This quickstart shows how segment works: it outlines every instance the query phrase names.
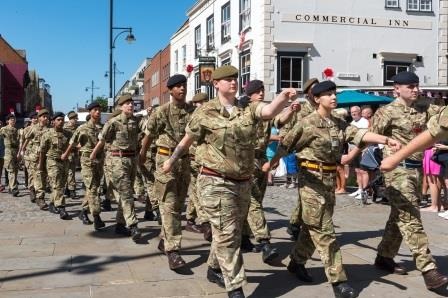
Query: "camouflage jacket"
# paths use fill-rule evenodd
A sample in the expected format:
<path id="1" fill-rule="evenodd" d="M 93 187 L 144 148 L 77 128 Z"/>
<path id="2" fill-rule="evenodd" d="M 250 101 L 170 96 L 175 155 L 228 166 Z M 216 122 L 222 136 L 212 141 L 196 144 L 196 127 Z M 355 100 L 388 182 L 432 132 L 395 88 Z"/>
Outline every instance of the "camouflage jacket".
<path id="1" fill-rule="evenodd" d="M 99 137 L 100 140 L 103 140 L 107 143 L 109 143 L 108 150 L 113 151 L 133 151 L 137 152 L 138 148 L 138 137 L 140 130 L 137 119 L 134 115 L 128 118 L 123 112 L 117 116 L 112 118 L 106 122 Z"/>
<path id="2" fill-rule="evenodd" d="M 72 135 L 70 131 L 66 130 L 56 131 L 55 128 L 51 128 L 44 133 L 41 138 L 40 148 L 40 152 L 46 154 L 47 159 L 60 160 L 61 156 L 67 148 L 69 144 L 70 139 Z"/>
<path id="3" fill-rule="evenodd" d="M 36 161 L 39 159 L 40 149 L 40 144 L 42 135 L 49 129 L 48 127 L 40 125 L 41 124 L 34 124 L 36 125 L 32 125 L 30 129 L 25 133 L 25 140 L 28 140 L 28 144 L 27 146 L 25 155 L 28 155 L 29 160 L 32 161 Z"/>
<path id="4" fill-rule="evenodd" d="M 202 166 L 204 166 L 231 178 L 243 178 L 250 177 L 254 170 L 254 160 L 257 137 L 256 133 L 258 125 L 263 121 L 261 118 L 261 112 L 265 104 L 260 102 L 252 103 L 244 107 L 234 106 L 230 114 L 217 98 L 202 105 L 193 116 L 187 127 L 187 132 L 198 144 L 196 152 L 196 161 Z"/>
<path id="5" fill-rule="evenodd" d="M 8 156 L 17 155 L 17 154 L 19 147 L 19 143 L 20 143 L 18 130 L 14 127 L 11 127 L 9 125 L 2 127 L 0 130 L 0 134 L 3 136 L 4 140 L 5 152 L 5 156 Z"/>
<path id="6" fill-rule="evenodd" d="M 189 121 L 194 110 L 194 107 L 186 103 L 179 106 L 170 102 L 159 107 L 149 118 L 145 132 L 152 140 L 154 140 L 157 146 L 174 149 L 184 136 L 185 134 L 185 129 Z"/>
<path id="7" fill-rule="evenodd" d="M 339 163 L 343 152 L 343 143 L 350 142 L 360 147 L 362 138 L 367 131 L 366 129 L 358 129 L 354 126 L 350 125 L 343 120 L 332 115 L 327 119 L 323 118 L 315 111 L 304 118 L 299 122 L 288 132 L 280 143 L 278 153 L 284 155 L 288 152 L 290 153 L 296 150 L 298 159 L 332 164 Z"/>
<path id="8" fill-rule="evenodd" d="M 447 140 L 448 138 L 448 109 L 445 107 L 443 107 L 440 112 L 440 113 L 430 118 L 430 119 L 427 125 L 428 130 L 431 135 L 436 138 L 442 140 Z"/>
<path id="9" fill-rule="evenodd" d="M 305 103 L 301 103 L 301 108 L 299 112 L 298 113 L 294 113 L 290 121 L 281 128 L 279 135 L 283 137 L 302 119 L 310 114 L 315 111 L 315 108 L 307 101 L 303 102 Z"/>
<path id="10" fill-rule="evenodd" d="M 78 125 L 73 125 L 69 122 L 68 122 L 66 123 L 65 123 L 63 128 L 66 130 L 70 131 L 73 134 L 76 130 L 78 127 Z"/>
<path id="11" fill-rule="evenodd" d="M 396 100 L 391 103 L 377 110 L 372 118 L 371 123 L 370 131 L 393 138 L 398 141 L 403 145 L 407 144 L 420 133 L 426 129 L 426 125 L 430 118 L 440 112 L 441 108 L 440 106 L 430 104 L 423 106 L 418 106 L 414 104 L 410 107 L 407 106 L 398 100 Z M 409 159 L 420 161 L 423 157 L 421 152 L 418 152 L 411 155 Z M 385 146 L 383 150 L 384 156 L 386 157 L 392 154 L 390 147 Z"/>
<path id="12" fill-rule="evenodd" d="M 73 134 L 71 138 L 69 143 L 75 146 L 80 145 L 81 147 L 79 151 L 83 154 L 91 154 L 96 145 L 98 141 L 98 137 L 101 132 L 102 126 L 99 124 L 95 124 L 91 121 L 88 121 L 77 128 Z"/>

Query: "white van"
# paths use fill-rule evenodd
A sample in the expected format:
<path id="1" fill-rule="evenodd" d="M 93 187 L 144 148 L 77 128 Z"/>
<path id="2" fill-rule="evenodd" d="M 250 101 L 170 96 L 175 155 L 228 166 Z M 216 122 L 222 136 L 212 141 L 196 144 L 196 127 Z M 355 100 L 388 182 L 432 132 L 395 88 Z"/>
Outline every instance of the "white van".
<path id="1" fill-rule="evenodd" d="M 86 118 L 88 114 L 89 116 L 89 112 L 78 112 L 78 124 L 82 124 L 86 122 Z M 112 113 L 104 112 L 102 112 L 101 115 L 101 121 L 99 121 L 103 124 L 107 121 L 109 117 Z M 65 117 L 65 122 L 68 122 L 69 120 L 67 114 Z"/>

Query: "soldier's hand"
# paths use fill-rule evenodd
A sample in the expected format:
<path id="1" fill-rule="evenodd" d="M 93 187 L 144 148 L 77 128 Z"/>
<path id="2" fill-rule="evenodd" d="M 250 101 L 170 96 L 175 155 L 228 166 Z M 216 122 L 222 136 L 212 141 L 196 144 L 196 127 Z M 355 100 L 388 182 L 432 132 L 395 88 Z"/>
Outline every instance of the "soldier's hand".
<path id="1" fill-rule="evenodd" d="M 271 166 L 270 162 L 265 162 L 267 163 L 264 163 L 261 169 L 262 169 L 262 172 L 266 172 L 265 173 L 269 171 L 271 167 Z"/>
<path id="2" fill-rule="evenodd" d="M 297 97 L 297 93 L 296 89 L 292 88 L 287 88 L 285 89 L 281 92 L 289 98 L 289 100 L 295 100 Z"/>
<path id="3" fill-rule="evenodd" d="M 64 152 L 61 156 L 61 160 L 63 161 L 67 159 L 67 156 Z"/>
<path id="4" fill-rule="evenodd" d="M 163 164 L 162 168 L 162 172 L 165 173 L 165 174 L 170 172 L 172 167 L 172 163 L 171 159 L 166 160 Z"/>
<path id="5" fill-rule="evenodd" d="M 400 142 L 393 139 L 388 139 L 387 145 L 391 147 L 391 149 L 395 152 L 399 150 L 400 148 L 401 150 L 401 144 Z"/>
<path id="6" fill-rule="evenodd" d="M 293 101 L 289 107 L 290 108 L 292 112 L 299 112 L 301 110 L 301 106 L 298 100 L 295 100 L 294 103 Z"/>
<path id="7" fill-rule="evenodd" d="M 400 161 L 398 160 L 392 155 L 383 159 L 381 163 L 380 170 L 383 172 L 388 172 L 396 168 L 398 165 Z"/>
<path id="8" fill-rule="evenodd" d="M 95 160 L 96 159 L 96 155 L 93 151 L 90 155 L 90 160 Z"/>
<path id="9" fill-rule="evenodd" d="M 21 160 L 22 156 L 22 151 L 18 151 L 17 156 L 16 156 L 19 161 Z"/>
<path id="10" fill-rule="evenodd" d="M 347 155 L 343 155 L 341 156 L 341 160 L 340 164 L 342 165 L 346 165 L 350 163 L 351 162 L 351 158 Z"/>

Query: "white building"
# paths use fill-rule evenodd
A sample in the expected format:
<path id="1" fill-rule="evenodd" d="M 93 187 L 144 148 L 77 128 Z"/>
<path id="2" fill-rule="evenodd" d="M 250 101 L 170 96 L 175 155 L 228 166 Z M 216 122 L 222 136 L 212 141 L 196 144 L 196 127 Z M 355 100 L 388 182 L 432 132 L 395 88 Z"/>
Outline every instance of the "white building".
<path id="1" fill-rule="evenodd" d="M 187 13 L 190 22 L 173 36 L 171 51 L 171 73 L 182 72 L 183 61 L 193 66 L 192 75 L 195 79 L 189 79 L 190 97 L 201 89 L 199 83 L 199 57 L 209 56 L 215 57 L 218 66 L 225 64 L 232 64 L 240 69 L 240 85 L 243 86 L 250 78 L 264 80 L 268 99 L 272 99 L 282 88 L 289 87 L 302 88 L 303 82 L 312 77 L 320 79 L 332 78 L 338 86 L 379 88 L 391 84 L 390 78 L 398 71 L 409 70 L 416 72 L 420 76 L 422 86 L 447 86 L 448 22 L 448 0 L 340 0 L 336 1 L 320 0 L 199 0 Z M 184 45 L 186 52 L 184 57 L 179 51 Z"/>

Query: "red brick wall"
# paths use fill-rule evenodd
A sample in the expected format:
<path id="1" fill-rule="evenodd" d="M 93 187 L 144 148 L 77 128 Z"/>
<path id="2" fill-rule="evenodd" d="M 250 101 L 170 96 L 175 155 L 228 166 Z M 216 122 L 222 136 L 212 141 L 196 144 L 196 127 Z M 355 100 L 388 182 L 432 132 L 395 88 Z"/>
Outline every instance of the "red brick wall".
<path id="1" fill-rule="evenodd" d="M 162 104 L 169 101 L 169 95 L 168 90 L 166 87 L 166 82 L 170 75 L 169 71 L 170 67 L 170 46 L 168 45 L 167 47 L 157 53 L 151 60 L 151 64 L 145 69 L 144 74 L 144 89 L 145 93 L 144 98 L 144 102 L 145 108 L 157 102 L 153 101 L 158 97 L 158 103 Z M 156 79 L 154 83 L 153 83 L 152 79 Z"/>

